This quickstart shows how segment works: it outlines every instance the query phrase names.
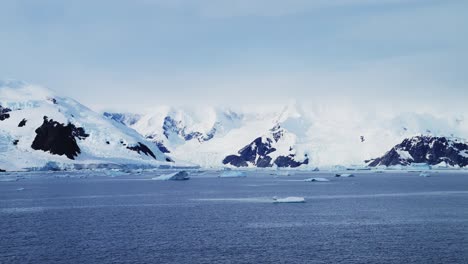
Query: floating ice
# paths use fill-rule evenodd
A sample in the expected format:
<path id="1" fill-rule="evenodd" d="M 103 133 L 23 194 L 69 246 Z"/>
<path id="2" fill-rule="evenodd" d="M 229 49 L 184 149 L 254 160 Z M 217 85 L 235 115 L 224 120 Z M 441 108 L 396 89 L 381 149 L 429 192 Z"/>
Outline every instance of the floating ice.
<path id="1" fill-rule="evenodd" d="M 421 172 L 419 175 L 419 176 L 424 177 L 430 177 L 429 173 L 425 172 Z"/>
<path id="2" fill-rule="evenodd" d="M 307 178 L 309 179 L 304 179 L 305 182 L 328 182 L 331 181 L 325 178 Z"/>
<path id="3" fill-rule="evenodd" d="M 292 176 L 293 174 L 292 172 L 286 171 L 278 171 L 276 174 L 276 175 L 281 176 Z"/>
<path id="4" fill-rule="evenodd" d="M 246 177 L 246 173 L 245 172 L 237 171 L 225 171 L 218 177 L 223 178 L 231 178 Z"/>
<path id="5" fill-rule="evenodd" d="M 17 189 L 15 190 L 17 191 L 22 191 L 26 189 L 22 187 Z"/>
<path id="6" fill-rule="evenodd" d="M 354 175 L 352 174 L 347 173 L 343 173 L 341 174 L 335 174 L 335 177 L 354 177 Z"/>
<path id="7" fill-rule="evenodd" d="M 0 182 L 13 182 L 18 181 L 18 178 L 14 177 L 0 177 Z"/>
<path id="8" fill-rule="evenodd" d="M 273 197 L 273 203 L 305 203 L 305 198 L 303 197 L 289 197 L 281 198 Z"/>
<path id="9" fill-rule="evenodd" d="M 191 178 L 187 175 L 189 174 L 185 171 L 181 171 L 179 172 L 168 174 L 164 174 L 160 176 L 152 178 L 152 180 L 188 180 Z"/>

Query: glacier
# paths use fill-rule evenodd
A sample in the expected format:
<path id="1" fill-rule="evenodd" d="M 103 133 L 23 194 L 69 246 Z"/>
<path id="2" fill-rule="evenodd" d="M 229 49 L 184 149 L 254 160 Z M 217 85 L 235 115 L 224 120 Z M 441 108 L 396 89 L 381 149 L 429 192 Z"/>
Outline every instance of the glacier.
<path id="1" fill-rule="evenodd" d="M 193 163 L 205 168 L 242 167 L 246 169 L 262 167 L 274 169 L 282 167 L 293 167 L 297 169 L 312 170 L 317 168 L 329 170 L 339 167 L 343 170 L 350 168 L 368 169 L 369 161 L 381 156 L 401 141 L 418 135 L 468 138 L 468 125 L 462 113 L 448 114 L 411 113 L 399 112 L 388 114 L 363 113 L 346 108 L 306 106 L 293 102 L 284 106 L 254 107 L 241 106 L 235 107 L 178 107 L 162 106 L 135 114 L 130 114 L 132 122 L 125 124 L 134 129 L 149 140 L 166 149 L 173 157 Z M 410 160 L 410 154 L 400 150 L 399 154 Z M 283 134 L 277 141 L 274 135 L 279 132 Z M 120 121 L 126 119 L 117 114 Z M 468 154 L 460 150 L 460 156 Z M 456 168 L 452 162 L 448 167 Z M 132 119 L 135 115 L 140 117 L 136 120 Z M 386 167 L 397 167 L 383 164 Z M 382 169 L 378 163 L 376 167 Z"/>
<path id="2" fill-rule="evenodd" d="M 286 105 L 218 107 L 175 107 L 161 105 L 141 112 L 117 111 L 96 112 L 74 100 L 40 86 L 16 81 L 0 81 L 0 172 L 6 170 L 42 170 L 172 168 L 201 167 L 209 169 L 240 168 L 244 170 L 293 168 L 297 170 L 337 170 L 404 169 L 422 162 L 434 169 L 466 168 L 468 164 L 468 146 L 465 142 L 468 137 L 468 126 L 463 113 L 448 114 L 395 112 L 391 114 L 365 113 L 337 105 L 307 105 L 290 102 Z M 419 140 L 427 143 L 410 145 Z"/>

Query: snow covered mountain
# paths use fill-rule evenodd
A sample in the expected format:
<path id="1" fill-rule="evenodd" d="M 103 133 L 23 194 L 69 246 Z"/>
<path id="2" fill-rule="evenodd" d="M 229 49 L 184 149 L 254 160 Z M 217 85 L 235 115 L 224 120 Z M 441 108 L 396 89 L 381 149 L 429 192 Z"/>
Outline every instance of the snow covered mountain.
<path id="1" fill-rule="evenodd" d="M 301 143 L 296 135 L 302 135 L 307 128 L 294 107 L 289 106 L 280 111 L 255 112 L 245 111 L 234 111 L 230 109 L 205 108 L 199 109 L 176 109 L 169 107 L 162 107 L 155 109 L 144 115 L 135 123 L 123 122 L 128 126 L 135 129 L 148 139 L 153 141 L 161 150 L 179 158 L 183 157 L 189 161 L 207 167 L 220 167 L 226 165 L 237 167 L 296 167 L 303 164 L 307 164 L 307 155 L 302 148 L 298 147 Z M 117 113 L 104 113 L 104 115 L 115 120 L 122 120 L 122 114 Z M 242 157 L 235 162 L 232 156 L 237 153 Z M 247 144 L 254 150 L 247 155 Z M 262 156 L 262 162 L 255 158 L 257 154 Z M 261 141 L 270 142 L 261 146 Z M 253 159 L 250 155 L 254 155 Z"/>
<path id="2" fill-rule="evenodd" d="M 464 167 L 468 165 L 468 142 L 462 139 L 449 137 L 423 136 L 415 136 L 415 137 L 404 139 L 401 143 L 396 145 L 382 156 L 369 162 L 369 166 L 382 166 L 380 165 L 390 166 L 401 165 L 406 166 L 415 163 L 425 163 L 429 165 L 434 165 L 444 167 L 448 166 L 455 167 Z"/>
<path id="3" fill-rule="evenodd" d="M 13 170 L 29 168 L 72 168 L 95 167 L 199 165 L 203 167 L 297 167 L 306 169 L 331 167 L 335 165 L 380 166 L 404 165 L 423 162 L 433 165 L 443 163 L 449 166 L 467 167 L 466 144 L 463 138 L 468 138 L 468 124 L 465 120 L 465 113 L 449 114 L 407 113 L 380 114 L 358 111 L 335 104 L 305 106 L 292 103 L 285 106 L 270 105 L 230 108 L 205 107 L 201 108 L 187 107 L 178 108 L 161 106 L 144 113 L 96 113 L 72 99 L 60 96 L 44 88 L 20 82 L 0 82 L 0 170 Z M 182 164 L 181 160 L 191 162 Z"/>
<path id="4" fill-rule="evenodd" d="M 228 164 L 237 167 L 246 167 L 250 166 L 263 167 L 270 167 L 274 166 L 281 167 L 298 167 L 304 164 L 308 164 L 308 158 L 306 153 L 300 160 L 296 160 L 296 152 L 294 148 L 296 140 L 296 136 L 284 129 L 279 125 L 277 125 L 268 132 L 270 133 L 257 138 L 252 142 L 238 151 L 238 155 L 229 155 L 223 160 L 223 164 Z"/>
<path id="5" fill-rule="evenodd" d="M 143 166 L 147 167 L 170 166 L 175 164 L 171 158 L 165 154 L 135 131 L 120 123 L 110 120 L 82 105 L 73 99 L 62 97 L 47 89 L 17 81 L 1 81 L 0 86 L 0 170 L 11 170 L 53 168 L 111 167 L 128 166 Z"/>
<path id="6" fill-rule="evenodd" d="M 117 114 L 105 114 L 110 118 L 118 120 L 132 120 L 132 122 L 122 121 L 127 125 L 155 143 L 160 149 L 179 159 L 190 161 L 203 167 L 221 167 L 225 166 L 242 167 L 297 167 L 306 169 L 321 168 L 329 168 L 338 165 L 351 166 L 349 165 L 366 166 L 366 161 L 380 156 L 404 139 L 423 134 L 428 136 L 468 138 L 468 125 L 462 112 L 455 115 L 419 113 L 376 113 L 358 110 L 341 105 L 328 104 L 313 106 L 306 106 L 293 103 L 283 106 L 272 105 L 266 106 L 227 108 L 204 107 L 200 108 L 176 108 L 163 106 L 138 115 L 132 114 L 128 117 Z M 282 134 L 277 139 L 275 134 Z M 133 119 L 136 115 L 140 118 Z"/>

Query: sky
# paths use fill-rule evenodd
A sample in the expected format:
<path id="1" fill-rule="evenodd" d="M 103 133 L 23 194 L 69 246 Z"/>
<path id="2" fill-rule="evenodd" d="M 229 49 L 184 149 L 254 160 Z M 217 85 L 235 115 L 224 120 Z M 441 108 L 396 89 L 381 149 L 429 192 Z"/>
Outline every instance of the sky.
<path id="1" fill-rule="evenodd" d="M 292 100 L 305 104 L 346 104 L 364 106 L 373 111 L 377 108 L 403 108 L 408 111 L 419 109 L 466 109 L 468 94 L 468 1 L 462 0 L 185 0 L 1 0 L 0 5 L 0 78 L 15 79 L 45 86 L 63 95 L 72 97 L 96 110 L 108 109 L 135 110 L 162 105 L 201 105 L 278 104 Z"/>

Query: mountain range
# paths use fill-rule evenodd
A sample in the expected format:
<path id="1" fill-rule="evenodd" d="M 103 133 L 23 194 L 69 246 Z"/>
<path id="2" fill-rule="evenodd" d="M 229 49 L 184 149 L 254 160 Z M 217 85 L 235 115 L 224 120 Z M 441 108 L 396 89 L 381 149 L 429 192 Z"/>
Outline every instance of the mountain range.
<path id="1" fill-rule="evenodd" d="M 160 149 L 174 157 L 207 167 L 231 166 L 236 167 L 283 167 L 313 169 L 317 167 L 330 168 L 336 165 L 353 166 L 407 166 L 413 163 L 427 163 L 431 165 L 439 164 L 445 160 L 447 166 L 458 167 L 467 166 L 462 162 L 464 153 L 439 149 L 435 150 L 431 159 L 397 159 L 390 162 L 384 162 L 386 153 L 398 147 L 401 142 L 423 138 L 428 140 L 454 142 L 464 142 L 468 134 L 468 126 L 462 114 L 454 116 L 419 113 L 400 113 L 393 115 L 385 115 L 348 111 L 335 111 L 340 105 L 321 108 L 308 108 L 298 104 L 291 103 L 284 106 L 252 109 L 240 109 L 208 107 L 200 108 L 177 108 L 162 106 L 139 114 L 111 113 L 103 113 L 107 117 L 118 121 L 134 129 L 149 140 L 153 141 Z M 426 145 L 417 145 L 417 151 L 428 152 Z M 453 154 L 446 157 L 447 151 Z"/>
<path id="2" fill-rule="evenodd" d="M 293 102 L 282 106 L 229 107 L 182 107 L 158 106 L 143 112 L 133 113 L 116 111 L 96 112 L 74 100 L 39 86 L 16 81 L 0 81 L 0 170 L 40 169 L 110 168 L 131 167 L 184 167 L 199 166 L 209 168 L 231 167 L 252 168 L 277 168 L 281 167 L 306 169 L 327 168 L 337 165 L 364 167 L 406 166 L 416 163 L 453 167 L 464 167 L 468 165 L 467 143 L 464 139 L 468 137 L 468 125 L 463 114 L 453 115 L 439 115 L 424 113 L 398 113 L 390 115 L 342 109 L 339 104 L 315 106 L 300 105 Z"/>

